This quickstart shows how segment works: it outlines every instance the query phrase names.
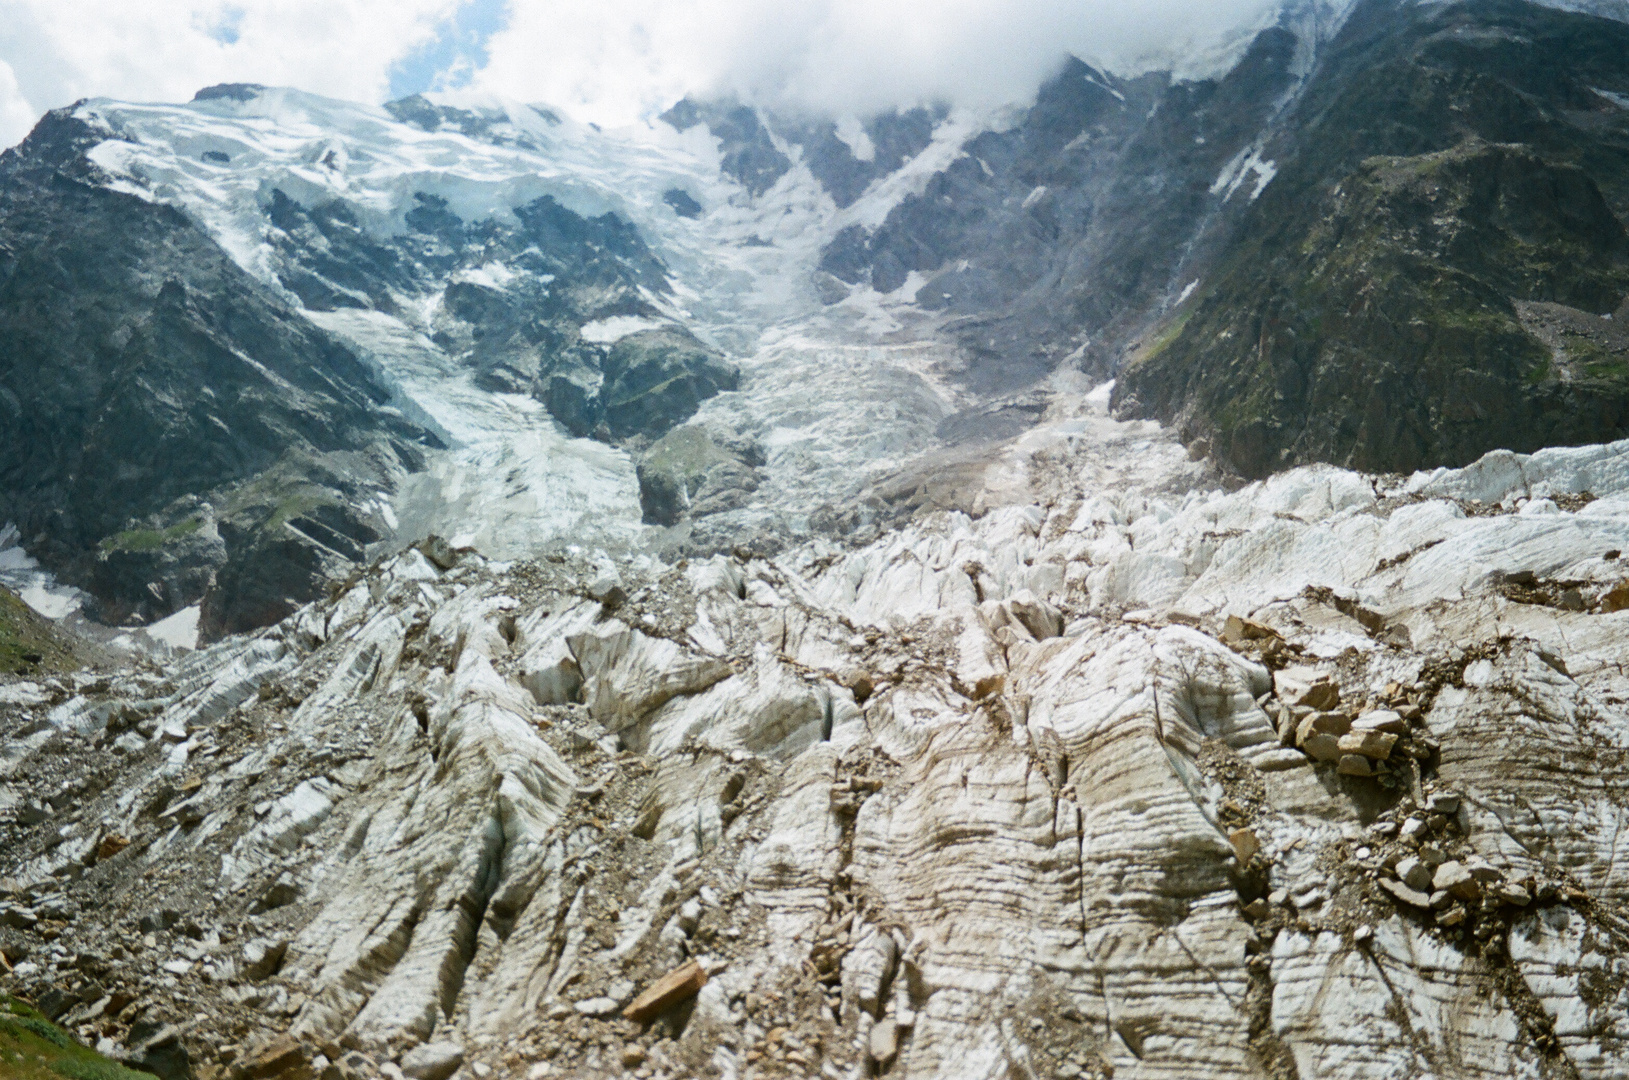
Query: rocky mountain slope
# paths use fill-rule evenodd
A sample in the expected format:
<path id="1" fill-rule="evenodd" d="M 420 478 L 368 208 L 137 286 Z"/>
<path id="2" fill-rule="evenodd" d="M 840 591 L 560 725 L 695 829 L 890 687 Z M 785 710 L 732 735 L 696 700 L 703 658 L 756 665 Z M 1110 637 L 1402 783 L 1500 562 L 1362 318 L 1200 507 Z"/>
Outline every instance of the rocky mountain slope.
<path id="1" fill-rule="evenodd" d="M 1624 350 L 1586 328 L 1606 326 L 1629 295 L 1629 26 L 1520 2 L 1437 6 L 1360 5 L 1285 124 L 1265 145 L 1280 169 L 1239 228 L 1240 240 L 1165 327 L 1134 354 L 1117 391 L 1124 409 L 1181 424 L 1248 476 L 1262 476 L 1286 463 L 1320 460 L 1391 472 L 1465 463 L 1498 446 L 1520 450 L 1619 437 L 1629 417 Z M 1586 332 L 1546 336 L 1532 310 L 1535 303 L 1565 309 Z"/>
<path id="2" fill-rule="evenodd" d="M 608 439 L 662 433 L 693 414 L 700 401 L 736 384 L 736 369 L 678 325 L 637 326 L 608 347 L 584 340 L 579 330 L 596 319 L 640 320 L 657 312 L 648 297 L 669 291 L 664 267 L 630 226 L 612 213 L 585 219 L 544 194 L 514 208 L 510 222 L 463 222 L 437 195 L 415 190 L 399 235 L 370 235 L 353 203 L 318 198 L 308 208 L 272 186 L 255 215 L 262 261 L 233 258 L 230 237 L 183 199 L 169 202 L 119 174 L 119 162 L 141 140 L 92 112 L 69 110 L 51 115 L 0 163 L 0 243 L 3 265 L 5 492 L 0 514 L 16 523 L 35 557 L 89 591 L 104 622 L 149 621 L 202 601 L 204 630 L 215 635 L 265 625 L 319 594 L 396 528 L 388 505 L 405 476 L 426 469 L 425 451 L 445 449 L 456 438 L 421 408 L 367 349 L 333 330 L 341 313 L 395 313 L 435 295 L 437 310 L 424 329 L 442 349 L 457 352 L 476 390 L 535 396 L 569 432 Z M 200 93 L 200 108 L 229 111 L 255 99 L 265 88 L 228 86 Z M 231 152 L 191 147 L 194 166 L 207 174 L 231 168 Z M 314 168 L 339 169 L 343 147 L 316 147 Z M 502 283 L 481 276 L 485 265 L 502 267 Z"/>
<path id="3" fill-rule="evenodd" d="M 217 573 L 225 596 L 222 629 L 241 629 L 280 617 L 319 591 L 332 567 L 322 561 L 325 549 L 357 554 L 378 535 L 355 507 L 398 475 L 422 465 L 421 448 L 435 439 L 385 407 L 389 396 L 360 358 L 285 309 L 184 215 L 109 187 L 84 157 L 106 134 L 67 114 L 54 114 L 0 161 L 0 324 L 4 327 L 0 513 L 18 526 L 37 557 L 95 588 L 110 622 L 134 615 L 163 615 L 201 599 Z M 324 463 L 342 461 L 343 481 L 321 484 Z"/>

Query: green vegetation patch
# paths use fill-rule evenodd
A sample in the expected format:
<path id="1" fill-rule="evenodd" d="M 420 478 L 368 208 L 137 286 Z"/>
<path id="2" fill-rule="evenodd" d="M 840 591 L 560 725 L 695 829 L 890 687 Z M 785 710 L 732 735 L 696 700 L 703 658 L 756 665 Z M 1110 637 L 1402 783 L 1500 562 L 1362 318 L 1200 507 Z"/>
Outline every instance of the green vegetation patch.
<path id="1" fill-rule="evenodd" d="M 151 529 L 138 529 L 125 531 L 105 538 L 100 542 L 100 549 L 105 552 L 123 551 L 130 552 L 145 552 L 156 551 L 168 543 L 197 532 L 202 526 L 202 520 L 191 518 L 161 530 Z"/>
<path id="2" fill-rule="evenodd" d="M 1180 335 L 1194 313 L 1194 307 L 1188 307 L 1179 314 L 1160 330 L 1152 340 L 1148 342 L 1141 352 L 1139 359 L 1151 360 L 1165 351 Z"/>
<path id="3" fill-rule="evenodd" d="M 331 477 L 321 462 L 308 456 L 291 453 L 270 469 L 213 497 L 223 521 L 231 521 L 240 529 L 274 532 L 290 521 L 309 514 L 325 506 L 343 506 L 339 496 L 321 481 L 331 480 L 337 485 L 338 479 Z"/>
<path id="4" fill-rule="evenodd" d="M 12 1080 L 154 1080 L 151 1074 L 133 1070 L 86 1047 L 21 1000 L 0 994 L 0 1075 Z"/>

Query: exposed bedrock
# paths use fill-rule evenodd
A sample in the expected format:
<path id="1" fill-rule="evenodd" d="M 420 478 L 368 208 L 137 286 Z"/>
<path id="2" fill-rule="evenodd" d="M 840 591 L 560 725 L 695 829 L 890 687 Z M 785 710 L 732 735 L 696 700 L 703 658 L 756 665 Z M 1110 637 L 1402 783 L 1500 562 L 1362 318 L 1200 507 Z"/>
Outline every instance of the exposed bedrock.
<path id="1" fill-rule="evenodd" d="M 1615 103 L 1613 87 L 1629 86 L 1629 25 L 1522 3 L 1407 8 L 1361 4 L 1262 153 L 1278 170 L 1239 224 L 1234 244 L 1157 327 L 1131 344 L 1114 399 L 1118 411 L 1170 421 L 1248 478 L 1314 460 L 1380 472 L 1463 465 L 1496 448 L 1520 451 L 1621 438 L 1629 427 L 1629 353 L 1612 318 L 1629 300 L 1629 111 Z"/>

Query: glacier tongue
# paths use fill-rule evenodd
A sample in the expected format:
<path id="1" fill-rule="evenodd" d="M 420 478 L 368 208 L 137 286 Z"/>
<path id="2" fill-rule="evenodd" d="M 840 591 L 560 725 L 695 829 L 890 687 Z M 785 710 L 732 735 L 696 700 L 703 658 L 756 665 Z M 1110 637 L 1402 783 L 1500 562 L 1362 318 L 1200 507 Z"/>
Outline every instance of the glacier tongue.
<path id="1" fill-rule="evenodd" d="M 177 1043 L 224 1074 L 293 1077 L 326 1062 L 350 1077 L 455 1054 L 468 1075 L 780 1075 L 1262 1077 L 1614 1077 L 1629 1069 L 1620 857 L 1628 687 L 1620 662 L 1629 623 L 1629 443 L 1509 455 L 1401 480 L 1313 466 L 1229 492 L 1215 488 L 1168 431 L 1107 417 L 1104 392 L 1070 388 L 1077 401 L 976 468 L 980 516 L 930 512 L 862 547 L 811 541 L 767 558 L 742 554 L 681 563 L 567 552 L 516 563 L 429 545 L 383 559 L 338 595 L 257 634 L 211 645 L 167 671 L 75 679 L 65 702 L 19 691 L 11 725 L 73 734 L 12 737 L 4 758 L 21 800 L 40 800 L 119 752 L 122 765 L 4 857 L 12 895 L 38 901 L 77 876 L 103 899 L 60 938 L 80 955 L 124 955 L 111 978 L 165 1019 L 171 997 L 199 1019 Z M 167 908 L 201 933 L 133 938 L 120 927 Z M 668 995 L 654 1022 L 619 1017 L 649 987 Z M 24 991 L 81 976 L 35 965 L 15 978 Z M 456 402 L 437 417 L 473 451 Z"/>
<path id="2" fill-rule="evenodd" d="M 451 449 L 431 456 L 426 470 L 406 478 L 391 509 L 400 536 L 410 541 L 435 533 L 449 538 L 456 546 L 474 546 L 497 559 L 522 557 L 568 541 L 623 548 L 636 540 L 640 531 L 640 505 L 631 462 L 625 452 L 591 440 L 570 438 L 551 421 L 542 405 L 528 396 L 495 394 L 475 387 L 470 376 L 415 328 L 380 312 L 348 310 L 310 314 L 312 320 L 353 343 L 382 368 L 407 402 L 445 436 Z"/>
<path id="3" fill-rule="evenodd" d="M 842 501 L 937 445 L 936 426 L 962 403 L 944 377 L 961 366 L 953 346 L 940 342 L 935 319 L 910 308 L 910 287 L 888 298 L 863 289 L 831 307 L 823 305 L 812 278 L 822 245 L 849 223 L 877 221 L 954 157 L 967 136 L 992 119 L 957 112 L 942 123 L 929 147 L 841 212 L 802 164 L 756 200 L 720 174 L 715 144 L 702 127 L 680 134 L 662 125 L 605 133 L 517 104 L 493 113 L 485 136 L 419 129 L 379 110 L 280 88 L 171 106 L 89 101 L 78 114 L 111 134 L 89 156 L 120 185 L 180 207 L 203 223 L 240 265 L 297 303 L 280 282 L 265 209 L 275 190 L 309 205 L 340 199 L 381 236 L 399 232 L 417 193 L 436 196 L 465 221 L 507 218 L 515 207 L 546 194 L 585 216 L 611 211 L 634 224 L 669 269 L 671 294 L 646 296 L 668 318 L 724 349 L 743 369 L 742 389 L 705 401 L 693 422 L 728 439 L 751 436 L 764 451 L 767 481 L 750 504 L 721 517 L 716 530 L 763 528 L 782 534 L 804 531 L 811 508 Z M 436 531 L 500 557 L 521 556 L 567 541 L 623 547 L 644 535 L 633 466 L 627 454 L 565 434 L 546 412 L 520 397 L 477 388 L 458 358 L 430 339 L 440 296 L 404 297 L 394 313 L 348 308 L 303 313 L 371 358 L 397 391 L 397 407 L 447 438 L 453 447 L 406 483 L 390 511 L 405 542 Z M 584 339 L 611 342 L 656 322 L 621 316 L 583 327 Z M 500 261 L 450 277 L 502 291 L 516 275 Z M 705 209 L 694 219 L 678 216 L 663 199 L 675 187 L 692 194 Z"/>

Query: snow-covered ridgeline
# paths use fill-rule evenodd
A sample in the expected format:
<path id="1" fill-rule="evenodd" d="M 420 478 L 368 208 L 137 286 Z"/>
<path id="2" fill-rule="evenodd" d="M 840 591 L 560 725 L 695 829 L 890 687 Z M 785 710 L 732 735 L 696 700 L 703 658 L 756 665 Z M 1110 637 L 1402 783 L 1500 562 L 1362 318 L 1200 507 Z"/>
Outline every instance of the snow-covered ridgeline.
<path id="1" fill-rule="evenodd" d="M 632 222 L 670 271 L 671 295 L 648 297 L 662 312 L 736 359 L 744 373 L 742 389 L 707 402 L 696 422 L 758 437 L 769 453 L 764 501 L 742 518 L 796 528 L 812 492 L 822 501 L 852 492 L 929 444 L 935 424 L 955 407 L 954 396 L 933 374 L 953 357 L 932 339 L 931 321 L 908 309 L 917 280 L 887 298 L 863 289 L 838 306 L 823 307 L 810 279 L 823 245 L 850 223 L 879 224 L 892 206 L 953 160 L 969 135 L 997 118 L 958 112 L 942 123 L 929 147 L 841 212 L 801 162 L 757 199 L 720 172 L 717 142 L 700 127 L 679 134 L 662 123 L 607 133 L 514 102 L 487 109 L 495 134 L 486 139 L 400 124 L 384 110 L 273 88 L 241 100 L 222 96 L 177 106 L 87 102 L 78 113 L 111 135 L 90 154 L 120 188 L 179 206 L 206 227 L 242 267 L 281 292 L 264 209 L 275 189 L 307 205 L 343 199 L 371 230 L 398 233 L 417 192 L 438 196 L 463 220 L 506 219 L 515 207 L 547 194 L 582 215 L 612 212 Z M 456 447 L 410 484 L 394 512 L 408 538 L 428 529 L 465 537 L 501 556 L 521 555 L 564 539 L 621 545 L 642 532 L 631 462 L 624 453 L 568 436 L 533 404 L 476 389 L 468 372 L 426 336 L 440 296 L 405 298 L 399 312 L 309 312 L 313 321 L 351 341 L 400 388 L 403 409 L 447 433 Z M 689 193 L 704 209 L 695 220 L 678 216 L 663 199 L 674 187 Z M 476 271 L 483 286 L 503 289 L 516 274 L 495 262 Z M 588 328 L 588 338 L 609 340 L 638 328 L 612 321 Z"/>

